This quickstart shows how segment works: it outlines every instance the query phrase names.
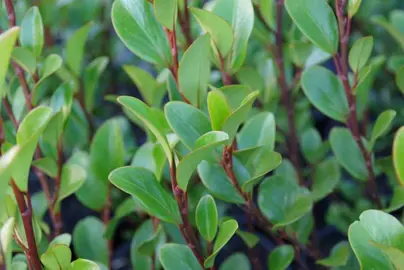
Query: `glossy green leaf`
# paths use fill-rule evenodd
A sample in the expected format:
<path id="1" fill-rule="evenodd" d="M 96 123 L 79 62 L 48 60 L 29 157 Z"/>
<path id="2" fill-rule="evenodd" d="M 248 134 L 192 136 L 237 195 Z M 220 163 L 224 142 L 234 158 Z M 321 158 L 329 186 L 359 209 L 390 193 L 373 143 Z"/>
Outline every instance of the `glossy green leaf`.
<path id="1" fill-rule="evenodd" d="M 89 260 L 83 259 L 78 259 L 74 261 L 70 264 L 71 270 L 100 270 L 100 268 L 96 263 Z"/>
<path id="2" fill-rule="evenodd" d="M 228 85 L 230 86 L 225 86 L 219 89 L 225 95 L 228 102 L 232 111 L 236 110 L 247 96 L 252 92 L 249 86 L 243 85 Z"/>
<path id="3" fill-rule="evenodd" d="M 398 180 L 400 185 L 404 187 L 404 127 L 401 127 L 396 133 L 393 145 L 393 161 L 396 174 Z"/>
<path id="4" fill-rule="evenodd" d="M 167 120 L 170 126 L 184 144 L 190 149 L 194 149 L 196 140 L 204 134 L 205 134 L 211 130 L 209 118 L 200 110 L 189 104 L 182 102 L 174 101 L 166 104 L 164 109 Z"/>
<path id="5" fill-rule="evenodd" d="M 348 0 L 348 13 L 349 17 L 351 17 L 352 18 L 358 11 L 361 5 L 362 1 L 363 0 Z"/>
<path id="6" fill-rule="evenodd" d="M 334 246 L 329 257 L 317 261 L 316 263 L 324 266 L 331 267 L 335 267 L 342 266 L 346 265 L 348 259 L 349 253 L 349 244 L 347 241 L 343 241 Z"/>
<path id="7" fill-rule="evenodd" d="M 147 169 L 154 173 L 157 179 L 160 180 L 162 176 L 164 167 L 166 163 L 166 159 L 162 148 L 160 144 L 146 143 L 139 147 L 139 148 L 136 152 L 132 160 L 131 165 L 133 166 L 146 168 Z"/>
<path id="8" fill-rule="evenodd" d="M 60 188 L 58 196 L 58 202 L 59 202 L 71 195 L 75 192 L 81 187 L 84 182 L 86 178 L 86 172 L 81 166 L 72 164 L 74 165 L 66 165 L 63 167 Z"/>
<path id="9" fill-rule="evenodd" d="M 170 30 L 172 30 L 175 26 L 177 18 L 177 0 L 155 0 L 154 3 L 154 9 L 155 15 L 158 21 L 165 27 Z"/>
<path id="10" fill-rule="evenodd" d="M 0 247 L 2 251 L 3 254 L 7 254 L 7 253 L 10 249 L 11 245 L 10 247 L 11 242 L 12 244 L 14 225 L 15 227 L 15 219 L 14 217 L 10 217 L 3 223 L 0 229 Z M 2 258 L 2 256 L 0 256 L 0 261 Z"/>
<path id="11" fill-rule="evenodd" d="M 56 178 L 57 176 L 57 164 L 55 160 L 49 157 L 45 157 L 37 160 L 34 160 L 31 164 L 43 172 L 47 175 L 53 178 Z"/>
<path id="12" fill-rule="evenodd" d="M 301 0 L 303 1 L 285 0 L 286 9 L 294 22 L 305 36 L 309 39 L 316 45 L 326 52 L 331 54 L 335 54 L 338 48 L 339 36 L 337 21 L 333 11 L 327 2 L 320 0 Z"/>
<path id="13" fill-rule="evenodd" d="M 67 233 L 65 233 L 60 235 L 59 235 L 54 238 L 49 244 L 49 247 L 53 247 L 57 245 L 64 245 L 68 247 L 70 246 L 72 239 L 71 235 Z"/>
<path id="14" fill-rule="evenodd" d="M 393 195 L 390 203 L 388 208 L 382 210 L 385 212 L 392 212 L 397 210 L 403 207 L 404 205 L 404 187 L 398 186 L 396 187 L 395 187 L 393 191 Z"/>
<path id="15" fill-rule="evenodd" d="M 241 253 L 233 253 L 232 255 L 227 258 L 226 259 L 221 265 L 219 269 L 222 270 L 251 270 L 251 268 L 250 263 L 248 258 L 245 254 Z"/>
<path id="16" fill-rule="evenodd" d="M 21 149 L 21 147 L 19 146 L 14 146 L 9 150 L 5 153 L 1 155 L 0 160 L 0 202 L 7 190 L 8 184 L 12 175 L 13 167 L 15 166 L 14 163 L 18 161 L 18 156 Z"/>
<path id="17" fill-rule="evenodd" d="M 330 141 L 332 149 L 338 161 L 342 167 L 348 171 L 351 175 L 357 179 L 362 181 L 366 181 L 368 174 L 364 159 L 360 150 L 350 131 L 345 128 L 334 128 L 331 132 L 330 137 Z"/>
<path id="18" fill-rule="evenodd" d="M 205 260 L 204 264 L 205 268 L 213 267 L 215 259 L 218 253 L 227 243 L 232 237 L 234 235 L 238 228 L 238 224 L 236 220 L 231 219 L 231 220 L 224 221 L 220 226 L 218 234 L 215 240 L 215 242 L 213 248 L 213 253 Z"/>
<path id="19" fill-rule="evenodd" d="M 45 267 L 47 269 L 66 269 L 70 265 L 71 257 L 72 259 L 72 254 L 69 247 L 65 245 L 55 245 L 49 249 L 43 254 L 42 254 L 40 258 L 41 262 Z"/>
<path id="20" fill-rule="evenodd" d="M 397 70 L 396 75 L 396 84 L 399 89 L 403 94 L 404 92 L 404 66 L 402 66 Z"/>
<path id="21" fill-rule="evenodd" d="M 101 75 L 104 71 L 108 65 L 109 61 L 108 57 L 102 56 L 93 60 L 86 68 L 84 74 L 84 84 L 85 100 L 85 104 L 86 110 L 90 112 L 93 110 L 96 97 L 96 89 L 100 79 Z"/>
<path id="22" fill-rule="evenodd" d="M 290 245 L 283 245 L 275 248 L 270 254 L 270 255 L 268 259 L 268 263 L 269 269 L 274 270 L 283 270 L 287 269 L 290 264 L 292 263 L 295 253 L 293 247 Z"/>
<path id="23" fill-rule="evenodd" d="M 212 124 L 212 129 L 215 130 L 221 130 L 226 119 L 230 116 L 231 112 L 229 105 L 225 96 L 222 92 L 215 90 L 209 92 L 207 100 L 209 113 Z"/>
<path id="24" fill-rule="evenodd" d="M 81 74 L 83 58 L 84 56 L 85 44 L 92 26 L 91 21 L 74 32 L 72 36 L 67 40 L 65 55 L 66 62 L 72 72 L 77 76 Z"/>
<path id="25" fill-rule="evenodd" d="M 153 64 L 162 65 L 170 64 L 172 60 L 170 49 L 164 31 L 155 18 L 153 12 L 151 4 L 144 0 L 116 0 L 112 7 L 112 22 L 116 32 L 125 45 L 135 54 L 144 60 Z"/>
<path id="26" fill-rule="evenodd" d="M 327 143 L 323 143 L 322 140 L 321 136 L 318 131 L 314 128 L 310 128 L 303 132 L 301 139 L 300 146 L 302 150 L 303 155 L 309 163 L 314 164 L 320 161 L 325 155 L 329 148 L 329 146 Z"/>
<path id="27" fill-rule="evenodd" d="M 218 214 L 215 201 L 210 195 L 206 195 L 201 198 L 196 209 L 196 224 L 198 229 L 200 233 L 207 241 L 211 242 L 215 238 L 218 226 Z"/>
<path id="28" fill-rule="evenodd" d="M 378 138 L 385 136 L 389 131 L 391 128 L 392 123 L 397 113 L 393 110 L 387 110 L 385 111 L 379 115 L 373 128 L 371 138 L 369 143 L 373 146 Z"/>
<path id="29" fill-rule="evenodd" d="M 49 76 L 53 74 L 61 68 L 63 60 L 60 56 L 55 54 L 51 54 L 45 58 L 39 81 L 35 84 L 33 91 L 33 95 L 36 99 L 37 94 L 36 92 L 39 87 Z"/>
<path id="30" fill-rule="evenodd" d="M 44 45 L 44 28 L 41 15 L 38 7 L 34 6 L 27 11 L 21 23 L 20 42 L 22 46 L 30 50 L 35 56 L 37 58 L 40 56 Z"/>
<path id="31" fill-rule="evenodd" d="M 150 214 L 170 223 L 179 224 L 181 219 L 177 204 L 172 195 L 165 190 L 156 179 L 153 173 L 144 168 L 128 167 L 123 167 L 113 171 L 110 175 L 109 178 L 112 183 L 120 189 L 127 193 L 136 197 L 142 205 Z"/>
<path id="32" fill-rule="evenodd" d="M 248 247 L 248 248 L 252 249 L 253 248 L 258 244 L 260 240 L 258 236 L 256 234 L 248 232 L 242 231 L 239 228 L 236 233 L 244 242 Z"/>
<path id="33" fill-rule="evenodd" d="M 187 99 L 196 107 L 202 107 L 204 101 L 206 97 L 208 84 L 210 77 L 210 35 L 204 35 L 195 40 L 184 54 L 179 64 L 178 79 L 180 89 Z"/>
<path id="34" fill-rule="evenodd" d="M 161 263 L 165 270 L 202 270 L 202 268 L 198 262 L 198 261 L 188 246 L 184 245 L 169 243 L 171 244 L 166 244 L 160 249 L 159 258 Z"/>
<path id="35" fill-rule="evenodd" d="M 232 26 L 226 21 L 213 13 L 206 10 L 191 7 L 190 10 L 204 30 L 211 36 L 214 43 L 214 47 L 218 50 L 224 59 L 230 51 L 232 47 L 234 38 Z"/>
<path id="36" fill-rule="evenodd" d="M 275 146 L 275 138 L 276 128 L 275 119 L 273 114 L 268 112 L 263 112 L 256 115 L 247 121 L 239 133 L 237 142 L 238 144 L 238 149 L 244 149 L 257 146 L 268 146 L 269 150 L 273 150 Z"/>
<path id="37" fill-rule="evenodd" d="M 159 142 L 162 146 L 165 154 L 170 164 L 172 163 L 172 156 L 171 149 L 169 145 L 166 137 L 164 133 L 164 127 L 165 123 L 162 123 L 158 116 L 157 116 L 153 110 L 152 110 L 140 100 L 133 97 L 126 96 L 122 96 L 118 98 L 118 102 L 135 115 L 145 124 L 156 137 Z"/>
<path id="38" fill-rule="evenodd" d="M 394 266 L 394 269 L 402 269 L 404 265 L 404 251 L 396 248 L 384 245 L 375 244 L 375 246 L 382 250 L 385 255 L 387 256 L 390 261 Z"/>
<path id="39" fill-rule="evenodd" d="M 35 74 L 37 68 L 36 64 L 37 65 L 35 57 L 33 53 L 29 50 L 25 48 L 21 47 L 15 47 L 12 53 L 12 59 L 27 72 L 29 72 L 31 76 Z"/>
<path id="40" fill-rule="evenodd" d="M 374 40 L 373 42 L 373 37 L 369 36 L 370 37 L 365 37 L 360 39 L 355 42 L 351 49 L 349 53 L 349 64 L 351 68 L 355 73 L 359 71 L 365 66 L 369 59 L 371 55 L 373 48 Z"/>
<path id="41" fill-rule="evenodd" d="M 8 70 L 10 60 L 14 45 L 15 45 L 20 29 L 19 27 L 13 27 L 0 35 L 0 55 L 2 60 L 0 62 L 0 99 L 4 96 L 6 89 L 3 85 L 5 80 L 6 74 Z"/>
<path id="42" fill-rule="evenodd" d="M 81 258 L 91 260 L 98 261 L 106 265 L 108 261 L 108 255 L 107 240 L 104 238 L 105 228 L 104 224 L 98 219 L 94 217 L 87 217 L 87 218 L 80 220 L 75 227 L 73 233 L 73 245 L 75 254 Z"/>
<path id="43" fill-rule="evenodd" d="M 155 252 L 160 240 L 160 236 L 162 233 L 162 228 L 160 225 L 154 232 L 149 239 L 147 239 L 141 243 L 137 249 L 138 252 L 143 255 L 148 256 L 152 256 Z"/>
<path id="44" fill-rule="evenodd" d="M 304 71 L 302 77 L 302 85 L 305 94 L 312 104 L 320 111 L 329 117 L 340 122 L 345 122 L 347 116 L 349 112 L 348 104 L 342 83 L 332 72 L 323 67 L 315 66 Z M 321 1 L 325 4 L 322 0 Z"/>
<path id="45" fill-rule="evenodd" d="M 295 184 L 287 180 L 280 176 L 273 176 L 275 177 L 267 178 L 260 186 L 258 196 L 258 205 L 263 214 L 273 223 L 275 228 L 293 223 L 302 217 L 308 212 L 311 211 L 312 205 L 311 193 L 306 189 Z"/>
<path id="46" fill-rule="evenodd" d="M 330 158 L 317 165 L 314 174 L 314 178 L 312 186 L 312 197 L 314 201 L 318 201 L 322 199 L 332 192 L 336 187 L 341 179 L 341 175 L 340 168 L 336 159 Z"/>

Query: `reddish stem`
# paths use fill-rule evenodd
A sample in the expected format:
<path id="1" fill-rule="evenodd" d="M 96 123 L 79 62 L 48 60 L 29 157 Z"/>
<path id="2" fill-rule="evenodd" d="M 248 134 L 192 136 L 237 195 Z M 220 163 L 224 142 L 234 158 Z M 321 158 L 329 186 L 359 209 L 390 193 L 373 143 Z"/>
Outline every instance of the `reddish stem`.
<path id="1" fill-rule="evenodd" d="M 232 84 L 232 80 L 231 76 L 226 70 L 225 60 L 220 52 L 218 50 L 218 55 L 220 64 L 220 68 L 222 75 L 223 84 L 226 85 L 230 85 Z"/>
<path id="2" fill-rule="evenodd" d="M 182 32 L 185 38 L 186 42 L 186 48 L 187 48 L 193 43 L 193 39 L 191 34 L 190 17 L 188 7 L 188 0 L 185 0 L 184 8 L 184 12 L 182 14 L 179 10 L 178 12 L 178 16 Z"/>

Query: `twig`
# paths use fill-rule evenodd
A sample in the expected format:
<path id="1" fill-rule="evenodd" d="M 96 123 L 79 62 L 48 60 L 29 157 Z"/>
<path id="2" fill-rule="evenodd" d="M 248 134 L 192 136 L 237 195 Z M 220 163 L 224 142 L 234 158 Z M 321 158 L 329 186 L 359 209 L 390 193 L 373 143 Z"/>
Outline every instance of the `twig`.
<path id="1" fill-rule="evenodd" d="M 226 70 L 225 60 L 220 52 L 218 50 L 218 55 L 220 64 L 220 68 L 222 75 L 223 84 L 226 85 L 230 85 L 232 84 L 232 80 L 231 76 Z"/>
<path id="2" fill-rule="evenodd" d="M 184 13 L 180 13 L 182 12 L 178 11 L 178 18 L 180 23 L 181 29 L 186 41 L 186 48 L 187 48 L 193 43 L 193 39 L 191 34 L 190 17 L 188 7 L 188 0 L 185 0 L 184 3 Z"/>

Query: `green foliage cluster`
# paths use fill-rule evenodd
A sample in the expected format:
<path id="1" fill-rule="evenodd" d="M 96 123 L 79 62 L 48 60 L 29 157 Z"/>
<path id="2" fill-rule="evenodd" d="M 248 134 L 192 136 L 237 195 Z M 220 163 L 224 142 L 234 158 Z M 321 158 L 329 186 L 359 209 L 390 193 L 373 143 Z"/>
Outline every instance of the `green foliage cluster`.
<path id="1" fill-rule="evenodd" d="M 404 205 L 404 98 L 404 10 L 400 1 L 322 0 L 109 0 L 52 0 L 22 1 L 3 0 L 0 7 L 0 269 L 60 270 L 113 269 L 118 236 L 131 240 L 130 263 L 133 269 L 199 270 L 204 269 L 404 269 L 404 231 L 402 209 Z M 73 194 L 84 207 L 97 213 L 77 221 L 71 233 L 66 233 L 64 210 Z M 218 258 L 237 236 L 249 252 L 229 254 L 220 264 Z M 341 241 L 319 239 L 320 221 L 335 229 Z M 266 254 L 265 262 L 257 256 L 263 235 L 277 246 Z M 139 128 L 145 133 L 145 143 L 138 144 L 136 139 Z M 247 218 L 241 219 L 231 215 L 233 209 L 240 209 Z M 40 183 L 41 191 L 33 192 L 31 183 Z M 327 209 L 324 215 L 315 211 L 319 206 Z"/>

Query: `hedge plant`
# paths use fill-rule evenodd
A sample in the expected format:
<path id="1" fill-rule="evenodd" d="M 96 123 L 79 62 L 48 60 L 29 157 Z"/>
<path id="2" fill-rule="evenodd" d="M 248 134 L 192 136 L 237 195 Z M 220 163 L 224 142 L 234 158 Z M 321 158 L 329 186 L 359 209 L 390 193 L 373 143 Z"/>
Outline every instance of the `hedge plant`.
<path id="1" fill-rule="evenodd" d="M 186 270 L 215 269 L 404 269 L 404 227 L 402 223 L 404 200 L 404 98 L 404 6 L 401 1 L 321 0 L 52 0 L 3 0 L 0 7 L 0 269 L 147 269 Z"/>

